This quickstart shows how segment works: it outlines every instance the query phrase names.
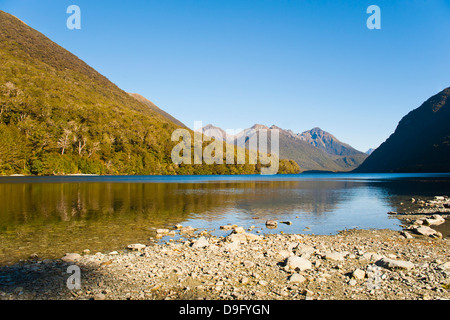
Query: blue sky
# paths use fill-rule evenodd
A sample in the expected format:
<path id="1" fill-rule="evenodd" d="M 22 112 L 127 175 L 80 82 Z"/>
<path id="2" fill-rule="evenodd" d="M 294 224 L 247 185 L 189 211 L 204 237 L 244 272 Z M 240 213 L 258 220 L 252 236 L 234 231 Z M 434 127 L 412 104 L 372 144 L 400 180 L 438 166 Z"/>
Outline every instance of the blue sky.
<path id="1" fill-rule="evenodd" d="M 385 141 L 394 130 L 400 119 L 427 99 L 450 85 L 450 0 L 416 1 L 372 1 L 230 0 L 172 0 L 118 1 L 66 0 L 0 0 L 0 9 L 13 14 L 86 62 L 124 90 L 140 93 L 190 127 L 198 120 L 228 129 L 246 128 L 258 123 L 277 126 L 299 132 L 318 126 L 358 149 L 364 151 Z M 74 4 L 81 8 L 81 30 L 70 30 L 66 28 L 67 7 Z M 381 8 L 381 30 L 370 30 L 366 27 L 367 7 L 373 4 Z"/>

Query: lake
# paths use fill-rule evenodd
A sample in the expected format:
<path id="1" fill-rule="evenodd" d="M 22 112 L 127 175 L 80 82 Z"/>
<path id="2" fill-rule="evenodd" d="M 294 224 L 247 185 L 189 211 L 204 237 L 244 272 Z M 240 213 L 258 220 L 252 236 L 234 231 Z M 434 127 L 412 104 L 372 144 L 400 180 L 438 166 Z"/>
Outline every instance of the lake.
<path id="1" fill-rule="evenodd" d="M 388 215 L 388 211 L 406 211 L 413 207 L 410 197 L 428 199 L 438 195 L 450 195 L 450 174 L 310 174 L 264 176 L 256 175 L 230 176 L 76 176 L 54 177 L 0 177 L 0 264 L 10 264 L 29 257 L 34 252 L 41 258 L 59 258 L 67 252 L 81 253 L 85 249 L 90 249 L 91 253 L 120 250 L 132 243 L 149 243 L 155 236 L 154 228 L 172 228 L 176 224 L 207 230 L 217 236 L 227 235 L 229 231 L 219 230 L 220 225 L 235 224 L 246 227 L 255 226 L 253 231 L 261 234 L 278 232 L 312 234 L 334 234 L 341 230 L 356 228 L 365 229 L 369 228 L 401 230 L 401 221 Z M 291 221 L 292 225 L 279 224 L 277 229 L 266 229 L 265 222 L 270 219 L 281 221 Z M 164 237 L 162 241 L 168 241 L 171 237 Z"/>

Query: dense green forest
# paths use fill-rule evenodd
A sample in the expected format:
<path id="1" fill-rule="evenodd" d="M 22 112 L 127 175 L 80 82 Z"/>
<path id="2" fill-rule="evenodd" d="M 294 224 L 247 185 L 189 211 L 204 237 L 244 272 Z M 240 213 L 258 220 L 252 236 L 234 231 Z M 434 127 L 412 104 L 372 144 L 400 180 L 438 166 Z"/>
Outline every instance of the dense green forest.
<path id="1" fill-rule="evenodd" d="M 13 16 L 0 11 L 0 175 L 19 174 L 32 175 L 93 174 L 161 175 L 167 174 L 258 174 L 262 165 L 174 165 L 171 158 L 171 151 L 177 143 L 171 141 L 172 132 L 180 126 L 129 95 L 75 56 Z M 279 173 L 295 173 L 301 171 L 296 163 L 288 160 L 281 160 Z"/>

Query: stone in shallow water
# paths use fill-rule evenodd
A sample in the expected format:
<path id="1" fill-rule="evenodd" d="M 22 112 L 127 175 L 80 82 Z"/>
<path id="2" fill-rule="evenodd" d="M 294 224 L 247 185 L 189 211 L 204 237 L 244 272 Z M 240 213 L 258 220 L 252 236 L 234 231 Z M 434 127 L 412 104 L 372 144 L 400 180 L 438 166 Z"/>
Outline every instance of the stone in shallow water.
<path id="1" fill-rule="evenodd" d="M 60 259 L 63 261 L 66 262 L 74 262 L 81 258 L 81 255 L 76 253 L 66 253 L 66 255 Z"/>
<path id="2" fill-rule="evenodd" d="M 180 230 L 181 233 L 187 233 L 195 231 L 195 229 L 191 226 L 184 226 L 186 227 L 182 227 Z"/>
<path id="3" fill-rule="evenodd" d="M 136 251 L 140 251 L 145 248 L 146 248 L 146 245 L 142 244 L 131 244 L 126 247 L 130 250 Z"/>
<path id="4" fill-rule="evenodd" d="M 266 226 L 269 227 L 276 227 L 278 226 L 278 222 L 275 220 L 267 220 L 266 222 Z"/>

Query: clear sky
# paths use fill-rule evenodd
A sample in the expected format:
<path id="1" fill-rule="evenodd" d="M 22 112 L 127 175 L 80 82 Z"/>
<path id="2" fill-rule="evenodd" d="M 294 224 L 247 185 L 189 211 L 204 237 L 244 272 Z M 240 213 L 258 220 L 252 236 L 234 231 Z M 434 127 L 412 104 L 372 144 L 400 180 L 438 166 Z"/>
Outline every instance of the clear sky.
<path id="1" fill-rule="evenodd" d="M 277 126 L 299 132 L 318 126 L 363 152 L 385 141 L 394 130 L 400 119 L 427 99 L 450 85 L 450 0 L 369 1 L 281 0 L 144 0 L 140 1 L 46 0 L 0 0 L 0 9 L 16 16 L 89 64 L 125 91 L 140 93 L 190 127 L 198 120 L 228 129 L 248 128 L 256 123 Z M 67 7 L 74 4 L 81 8 L 81 30 L 70 30 L 66 27 Z M 381 30 L 369 30 L 365 24 L 369 16 L 366 12 L 368 5 L 378 5 L 381 10 Z"/>

